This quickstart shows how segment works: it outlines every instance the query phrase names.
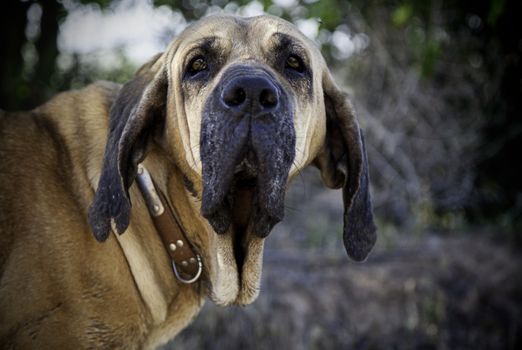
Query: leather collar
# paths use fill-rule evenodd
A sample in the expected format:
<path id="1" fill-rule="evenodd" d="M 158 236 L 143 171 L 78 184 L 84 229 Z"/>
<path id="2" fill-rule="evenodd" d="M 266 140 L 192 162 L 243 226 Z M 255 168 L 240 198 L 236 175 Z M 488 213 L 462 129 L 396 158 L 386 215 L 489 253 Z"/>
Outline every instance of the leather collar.
<path id="1" fill-rule="evenodd" d="M 144 166 L 140 164 L 138 170 L 136 179 L 141 193 L 146 203 L 154 225 L 169 255 L 174 273 L 176 277 L 180 282 L 188 284 L 196 282 L 202 274 L 202 263 L 200 255 L 196 254 L 192 245 L 187 238 L 186 232 L 183 228 L 175 211 L 170 205 L 165 195 L 158 189 L 150 174 Z"/>

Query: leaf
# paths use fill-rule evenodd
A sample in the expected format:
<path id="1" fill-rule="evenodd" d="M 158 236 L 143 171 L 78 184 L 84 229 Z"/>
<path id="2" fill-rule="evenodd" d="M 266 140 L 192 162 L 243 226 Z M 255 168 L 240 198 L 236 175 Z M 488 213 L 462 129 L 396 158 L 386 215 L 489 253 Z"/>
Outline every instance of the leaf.
<path id="1" fill-rule="evenodd" d="M 408 3 L 409 4 L 404 4 L 395 9 L 395 10 L 392 15 L 392 22 L 395 26 L 399 27 L 403 26 L 412 18 L 413 14 L 413 9 L 412 5 Z"/>

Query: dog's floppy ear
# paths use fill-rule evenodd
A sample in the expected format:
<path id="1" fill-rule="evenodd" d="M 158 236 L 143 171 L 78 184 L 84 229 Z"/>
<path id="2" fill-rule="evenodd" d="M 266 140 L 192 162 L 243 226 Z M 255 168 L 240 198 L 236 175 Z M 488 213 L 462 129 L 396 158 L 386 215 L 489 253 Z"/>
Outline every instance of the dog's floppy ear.
<path id="1" fill-rule="evenodd" d="M 168 82 L 166 70 L 161 63 L 159 54 L 141 68 L 134 78 L 123 86 L 112 105 L 110 110 L 109 131 L 100 178 L 94 200 L 89 210 L 89 222 L 95 237 L 99 241 L 104 241 L 108 237 L 111 226 L 120 234 L 124 232 L 129 225 L 131 205 L 128 190 L 135 178 L 137 171 L 137 165 L 144 159 L 147 142 L 154 126 L 164 119 Z"/>
<path id="2" fill-rule="evenodd" d="M 376 242 L 376 228 L 374 224 L 369 188 L 368 165 L 364 137 L 356 119 L 355 113 L 348 97 L 334 83 L 330 74 L 327 70 L 323 76 L 323 88 L 327 127 L 324 148 L 315 160 L 315 164 L 321 171 L 321 175 L 324 182 L 329 188 L 343 188 L 344 218 L 343 240 L 348 255 L 357 262 L 365 259 Z"/>

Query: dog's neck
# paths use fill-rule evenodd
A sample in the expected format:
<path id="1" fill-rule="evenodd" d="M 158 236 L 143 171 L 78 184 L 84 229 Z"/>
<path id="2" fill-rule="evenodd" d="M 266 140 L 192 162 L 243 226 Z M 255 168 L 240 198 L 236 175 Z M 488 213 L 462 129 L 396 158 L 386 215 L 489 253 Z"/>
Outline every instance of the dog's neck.
<path id="1" fill-rule="evenodd" d="M 196 253 L 191 243 L 187 238 L 186 232 L 180 222 L 178 216 L 165 195 L 161 190 L 157 189 L 153 178 L 146 168 L 141 163 L 138 167 L 136 182 L 146 203 L 155 227 L 170 257 L 172 264 L 173 272 L 179 282 L 187 284 L 195 283 L 201 275 L 202 271 L 202 264 L 200 255 Z"/>
<path id="2" fill-rule="evenodd" d="M 174 283 L 175 295 L 170 294 L 170 290 L 166 290 L 162 287 L 155 289 L 160 292 L 170 301 L 165 309 L 164 320 L 160 310 L 156 309 L 163 321 L 156 325 L 155 329 L 149 338 L 150 344 L 160 344 L 170 339 L 188 324 L 185 315 L 192 315 L 191 319 L 195 316 L 203 304 L 206 293 L 206 286 L 204 280 L 200 279 L 194 284 L 184 284 L 175 278 L 168 253 L 165 258 L 169 244 L 165 245 L 160 239 L 161 235 L 156 229 L 152 230 L 148 229 L 148 233 L 154 232 L 154 238 L 150 237 L 147 241 L 141 240 L 140 244 L 147 250 L 151 259 L 161 258 L 156 264 L 157 271 L 153 274 L 161 274 L 163 279 L 167 279 L 169 284 Z M 204 235 L 197 235 L 209 228 L 199 219 L 198 209 L 192 196 L 183 184 L 183 175 L 163 151 L 153 144 L 143 165 L 152 174 L 158 193 L 164 193 L 173 211 L 175 211 L 179 226 L 183 228 L 185 237 L 195 249 L 194 250 L 202 255 L 201 259 L 206 263 L 210 258 L 201 248 L 207 243 L 200 240 Z M 145 201 L 139 190 L 137 185 L 132 185 L 130 191 L 133 203 L 133 215 L 148 215 L 141 220 L 154 225 L 154 221 L 147 210 Z M 150 286 L 146 285 L 143 288 L 137 283 L 142 296 Z M 127 233 L 117 238 L 121 243 L 122 239 Z M 182 304 L 176 301 L 180 299 L 184 300 Z M 153 300 L 147 303 L 155 306 Z M 131 221 L 130 229 L 135 227 Z M 135 235 L 139 232 L 128 232 Z M 193 300 L 187 304 L 187 300 Z M 134 258 L 129 256 L 128 260 Z M 168 277 L 163 276 L 168 273 Z"/>

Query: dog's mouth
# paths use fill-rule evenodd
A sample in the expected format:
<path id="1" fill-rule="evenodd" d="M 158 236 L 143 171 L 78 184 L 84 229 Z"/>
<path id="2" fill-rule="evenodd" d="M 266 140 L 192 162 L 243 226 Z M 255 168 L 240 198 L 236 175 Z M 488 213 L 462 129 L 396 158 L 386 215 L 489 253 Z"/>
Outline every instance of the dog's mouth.
<path id="1" fill-rule="evenodd" d="M 231 215 L 225 219 L 219 217 L 218 220 L 230 220 L 226 231 L 216 236 L 217 244 L 217 269 L 211 275 L 211 285 L 210 296 L 213 301 L 221 305 L 234 304 L 244 305 L 251 303 L 258 295 L 260 280 L 264 239 L 258 235 L 254 233 L 254 213 L 258 210 L 257 206 L 259 169 L 255 153 L 248 150 L 235 167 L 231 180 L 221 203 L 214 213 L 226 213 Z M 212 223 L 212 217 L 208 222 Z"/>
<path id="2" fill-rule="evenodd" d="M 201 213 L 216 232 L 218 269 L 233 276 L 222 280 L 216 277 L 212 289 L 224 290 L 227 283 L 238 286 L 235 292 L 229 290 L 227 298 L 217 298 L 227 303 L 232 302 L 231 295 L 239 299 L 238 304 L 252 299 L 241 295 L 258 295 L 256 290 L 260 275 L 263 240 L 284 216 L 284 199 L 289 172 L 295 155 L 295 132 L 293 124 L 293 110 L 290 100 L 281 87 L 269 73 L 257 67 L 237 66 L 229 69 L 207 100 L 203 111 L 200 138 L 200 150 L 203 186 Z M 233 271 L 227 267 L 234 263 Z"/>
<path id="3" fill-rule="evenodd" d="M 248 236 L 250 232 L 249 227 L 252 214 L 255 210 L 256 200 L 255 202 L 257 177 L 258 172 L 254 153 L 250 151 L 240 163 L 236 166 L 233 179 L 227 197 L 228 205 L 232 210 L 232 223 L 233 247 L 234 255 L 238 271 L 241 272 L 243 267 L 248 247 Z"/>
<path id="4" fill-rule="evenodd" d="M 212 288 L 211 298 L 219 304 L 248 304 L 257 298 L 259 287 L 262 261 L 263 241 L 275 224 L 282 219 L 284 211 L 283 205 L 287 179 L 287 172 L 277 171 L 276 165 L 267 162 L 263 162 L 252 147 L 247 146 L 241 153 L 230 172 L 222 171 L 215 175 L 222 176 L 231 175 L 229 179 L 216 179 L 217 184 L 224 184 L 219 189 L 208 180 L 217 178 L 212 174 L 204 173 L 204 188 L 202 200 L 202 212 L 218 235 L 214 238 L 218 241 L 217 248 L 217 272 L 223 276 L 211 278 Z M 214 194 L 218 193 L 220 200 L 215 200 L 217 196 L 208 196 L 208 193 Z M 220 261 L 227 261 L 221 265 Z M 210 191 L 204 191 L 210 187 Z"/>
<path id="5" fill-rule="evenodd" d="M 257 158 L 254 151 L 250 148 L 248 148 L 239 164 L 237 164 L 234 171 L 234 175 L 236 176 L 239 181 L 248 181 L 256 178 L 258 173 L 257 162 Z"/>
<path id="6" fill-rule="evenodd" d="M 226 189 L 223 189 L 224 195 L 221 203 L 215 204 L 206 216 L 218 234 L 231 234 L 233 245 L 233 252 L 238 272 L 242 271 L 243 266 L 247 253 L 249 235 L 252 234 L 253 222 L 252 224 L 253 214 L 257 211 L 258 173 L 258 166 L 256 154 L 251 149 L 247 149 L 241 157 L 234 169 L 232 177 Z M 203 203 L 207 203 L 204 198 L 203 196 Z"/>
<path id="7" fill-rule="evenodd" d="M 251 139 L 250 130 L 236 149 L 232 147 L 225 151 L 222 158 L 211 162 L 203 162 L 203 191 L 201 212 L 218 234 L 226 234 L 233 225 L 232 231 L 242 231 L 252 225 L 251 229 L 259 238 L 265 238 L 270 232 L 275 224 L 282 220 L 284 213 L 284 197 L 289 170 L 293 156 L 293 150 L 290 151 L 270 145 L 256 148 Z"/>
<path id="8" fill-rule="evenodd" d="M 282 219 L 284 212 L 284 198 L 288 176 L 289 164 L 280 164 L 270 159 L 279 159 L 272 154 L 262 157 L 247 141 L 247 146 L 241 152 L 230 171 L 222 167 L 217 174 L 204 172 L 204 184 L 202 200 L 202 213 L 217 233 L 217 269 L 211 277 L 211 297 L 217 304 L 247 304 L 255 300 L 258 294 L 260 280 L 264 239 L 276 223 Z M 271 150 L 277 155 L 283 151 Z M 214 184 L 222 184 L 222 188 L 217 188 Z M 221 178 L 230 174 L 230 178 Z M 225 160 L 218 164 L 226 164 Z"/>

